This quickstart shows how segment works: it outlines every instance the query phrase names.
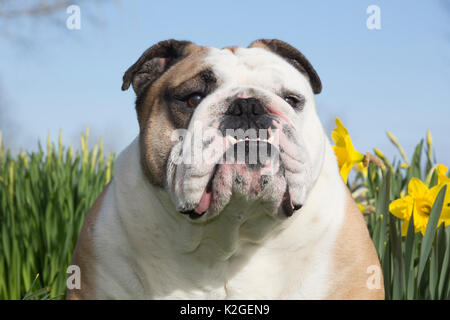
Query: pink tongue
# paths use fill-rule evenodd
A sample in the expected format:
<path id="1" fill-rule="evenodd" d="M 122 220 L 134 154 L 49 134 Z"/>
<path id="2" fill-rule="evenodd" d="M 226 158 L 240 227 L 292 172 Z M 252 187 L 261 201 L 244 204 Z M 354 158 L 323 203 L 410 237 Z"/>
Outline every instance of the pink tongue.
<path id="1" fill-rule="evenodd" d="M 212 196 L 212 192 L 207 192 L 206 189 L 203 193 L 202 197 L 199 204 L 195 209 L 195 211 L 197 214 L 201 214 L 208 210 L 208 209 L 210 205 Z"/>

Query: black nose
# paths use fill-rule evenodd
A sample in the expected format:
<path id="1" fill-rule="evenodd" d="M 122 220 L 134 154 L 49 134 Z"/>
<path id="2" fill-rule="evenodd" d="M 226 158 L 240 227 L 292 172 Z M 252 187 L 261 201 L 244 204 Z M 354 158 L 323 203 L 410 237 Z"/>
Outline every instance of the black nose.
<path id="1" fill-rule="evenodd" d="M 229 109 L 229 114 L 231 115 L 238 116 L 245 115 L 250 116 L 254 116 L 263 115 L 265 112 L 265 110 L 260 100 L 259 100 L 255 98 L 239 98 L 235 100 L 234 100 L 231 105 Z"/>
<path id="2" fill-rule="evenodd" d="M 251 98 L 237 98 L 231 102 L 219 126 L 219 130 L 223 133 L 224 137 L 226 134 L 226 130 L 229 129 L 233 130 L 242 129 L 244 132 L 249 129 L 257 129 L 256 132 L 259 137 L 259 129 L 268 129 L 272 124 L 272 117 L 267 111 L 262 101 L 253 97 Z"/>

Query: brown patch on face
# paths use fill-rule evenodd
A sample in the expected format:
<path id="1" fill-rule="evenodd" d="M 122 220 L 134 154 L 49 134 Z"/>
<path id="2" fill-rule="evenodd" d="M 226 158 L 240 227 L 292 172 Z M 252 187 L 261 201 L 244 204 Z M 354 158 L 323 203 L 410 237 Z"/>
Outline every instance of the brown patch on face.
<path id="1" fill-rule="evenodd" d="M 173 99 L 177 90 L 183 91 L 184 82 L 189 81 L 194 86 L 200 87 L 202 83 L 208 82 L 207 67 L 202 60 L 207 54 L 207 48 L 198 46 L 188 41 L 167 40 L 159 43 L 146 50 L 136 63 L 130 67 L 124 75 L 122 90 L 126 90 L 131 84 L 137 95 L 136 107 L 140 131 L 140 145 L 142 166 L 151 183 L 161 187 L 165 187 L 166 177 L 166 165 L 171 149 L 176 142 L 170 141 L 173 130 L 187 127 L 194 110 L 181 106 L 178 99 Z M 320 79 L 308 61 L 298 50 L 279 40 L 258 40 L 251 44 L 250 47 L 261 47 L 280 55 L 309 77 L 314 92 L 319 93 L 321 89 Z M 230 46 L 225 49 L 235 53 L 238 47 Z"/>
<path id="2" fill-rule="evenodd" d="M 183 81 L 180 84 L 174 83 L 173 86 L 169 85 L 166 89 L 166 96 L 171 117 L 174 123 L 176 128 L 187 128 L 191 117 L 196 107 L 196 103 L 200 103 L 203 98 L 214 90 L 216 86 L 216 78 L 211 69 L 207 68 L 195 74 L 193 77 Z M 192 100 L 192 97 L 197 97 L 196 99 Z M 192 101 L 189 104 L 188 101 Z"/>
<path id="3" fill-rule="evenodd" d="M 201 47 L 194 45 L 189 45 L 189 54 L 174 65 L 149 87 L 144 98 L 137 107 L 138 111 L 138 119 L 140 127 L 140 139 L 141 161 L 143 169 L 151 183 L 164 188 L 166 181 L 166 166 L 171 149 L 177 141 L 171 141 L 171 137 L 173 130 L 181 128 L 187 128 L 190 119 L 194 110 L 175 106 L 172 95 L 172 90 L 183 90 L 183 86 L 187 82 L 200 82 L 199 75 L 207 69 L 203 61 L 207 51 L 205 47 Z"/>
<path id="4" fill-rule="evenodd" d="M 347 207 L 343 226 L 338 236 L 334 250 L 333 263 L 332 267 L 333 273 L 331 290 L 328 299 L 359 299 L 363 300 L 372 299 L 385 299 L 383 280 L 380 263 L 374 246 L 369 234 L 363 217 L 353 198 L 347 189 Z M 381 289 L 368 289 L 367 282 L 371 274 L 366 272 L 369 266 L 375 266 L 379 268 L 381 277 L 380 281 Z"/>
<path id="5" fill-rule="evenodd" d="M 223 48 L 230 51 L 234 54 L 236 53 L 236 52 L 239 47 L 237 46 L 230 46 L 228 47 Z"/>

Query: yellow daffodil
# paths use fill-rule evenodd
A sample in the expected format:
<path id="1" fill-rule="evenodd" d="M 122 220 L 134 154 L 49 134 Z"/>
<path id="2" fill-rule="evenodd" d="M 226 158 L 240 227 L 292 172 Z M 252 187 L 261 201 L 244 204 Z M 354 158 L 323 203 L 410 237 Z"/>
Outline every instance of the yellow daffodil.
<path id="1" fill-rule="evenodd" d="M 448 168 L 445 166 L 440 164 L 437 168 L 438 172 L 438 186 L 442 187 L 447 184 L 447 189 L 444 201 L 442 216 L 446 226 L 450 225 L 450 179 L 447 175 Z"/>
<path id="2" fill-rule="evenodd" d="M 365 165 L 361 162 L 357 164 L 355 168 L 357 172 L 363 173 L 361 174 L 363 175 L 365 179 L 366 178 L 368 177 L 368 167 L 364 166 Z"/>
<path id="3" fill-rule="evenodd" d="M 448 170 L 449 169 L 445 166 L 440 164 L 437 166 L 438 178 L 438 184 L 445 184 L 450 183 L 450 179 L 446 174 Z"/>
<path id="4" fill-rule="evenodd" d="M 338 160 L 338 164 L 342 178 L 344 179 L 345 183 L 347 183 L 349 173 L 354 166 L 362 162 L 364 158 L 363 154 L 355 150 L 353 146 L 352 141 L 349 135 L 348 131 L 343 125 L 340 119 L 336 118 L 336 122 L 337 128 L 332 131 L 332 139 L 336 145 L 333 148 Z"/>
<path id="5" fill-rule="evenodd" d="M 424 236 L 430 213 L 437 196 L 443 185 L 438 185 L 430 189 L 420 180 L 416 178 L 412 178 L 408 186 L 408 195 L 391 203 L 389 207 L 390 212 L 395 216 L 403 220 L 402 227 L 402 236 L 406 236 L 409 222 L 413 213 L 414 221 L 415 232 L 421 232 Z M 445 204 L 439 220 L 438 226 L 443 223 L 447 226 L 450 222 L 450 210 L 445 210 Z"/>
<path id="6" fill-rule="evenodd" d="M 362 213 L 364 213 L 366 210 L 366 206 L 363 205 L 359 203 L 357 203 L 357 205 L 359 209 L 361 212 Z"/>

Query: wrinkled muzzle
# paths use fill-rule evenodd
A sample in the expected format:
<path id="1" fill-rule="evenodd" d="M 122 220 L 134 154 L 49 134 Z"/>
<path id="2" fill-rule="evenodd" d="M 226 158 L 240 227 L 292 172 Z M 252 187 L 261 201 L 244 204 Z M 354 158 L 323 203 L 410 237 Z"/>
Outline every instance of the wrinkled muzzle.
<path id="1" fill-rule="evenodd" d="M 207 219 L 220 213 L 231 200 L 233 196 L 240 197 L 250 202 L 258 201 L 266 203 L 269 214 L 288 217 L 301 208 L 311 185 L 311 167 L 299 134 L 287 117 L 280 112 L 269 107 L 269 102 L 264 99 L 237 95 L 231 99 L 226 99 L 227 107 L 222 106 L 222 114 L 214 115 L 216 104 L 209 104 L 210 108 L 197 109 L 187 129 L 176 130 L 171 137 L 176 142 L 171 152 L 167 169 L 167 186 L 178 211 L 194 219 L 202 218 Z"/>

